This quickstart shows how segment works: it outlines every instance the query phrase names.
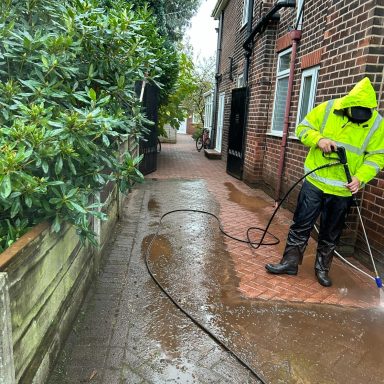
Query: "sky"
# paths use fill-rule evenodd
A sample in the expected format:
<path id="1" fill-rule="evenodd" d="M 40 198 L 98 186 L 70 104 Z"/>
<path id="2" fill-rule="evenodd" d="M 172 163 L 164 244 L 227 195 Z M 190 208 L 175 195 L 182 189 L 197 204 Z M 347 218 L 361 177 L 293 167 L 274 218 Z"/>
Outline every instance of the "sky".
<path id="1" fill-rule="evenodd" d="M 203 0 L 201 5 L 196 15 L 191 20 L 191 27 L 186 31 L 187 39 L 193 47 L 194 55 L 195 60 L 199 61 L 210 56 L 215 56 L 217 45 L 217 33 L 215 29 L 218 25 L 218 21 L 213 19 L 211 16 L 213 10 L 218 0 Z"/>

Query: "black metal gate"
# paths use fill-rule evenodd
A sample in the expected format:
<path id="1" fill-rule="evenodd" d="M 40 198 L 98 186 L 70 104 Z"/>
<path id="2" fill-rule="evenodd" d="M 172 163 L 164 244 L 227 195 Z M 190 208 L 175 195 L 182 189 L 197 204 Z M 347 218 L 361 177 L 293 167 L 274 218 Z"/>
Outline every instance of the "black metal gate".
<path id="1" fill-rule="evenodd" d="M 145 88 L 143 99 L 143 105 L 147 118 L 153 122 L 154 124 L 147 127 L 149 132 L 144 135 L 144 139 L 140 140 L 139 147 L 140 154 L 144 155 L 143 159 L 139 167 L 140 171 L 145 175 L 146 175 L 157 170 L 157 145 L 158 107 L 159 89 L 155 86 L 147 84 Z"/>
<path id="2" fill-rule="evenodd" d="M 232 90 L 231 112 L 230 117 L 230 123 L 228 137 L 228 139 L 227 173 L 239 179 L 242 178 L 244 155 L 244 148 L 243 150 L 244 142 L 245 121 L 246 101 L 246 96 L 247 90 L 246 86 L 241 88 L 237 88 Z"/>

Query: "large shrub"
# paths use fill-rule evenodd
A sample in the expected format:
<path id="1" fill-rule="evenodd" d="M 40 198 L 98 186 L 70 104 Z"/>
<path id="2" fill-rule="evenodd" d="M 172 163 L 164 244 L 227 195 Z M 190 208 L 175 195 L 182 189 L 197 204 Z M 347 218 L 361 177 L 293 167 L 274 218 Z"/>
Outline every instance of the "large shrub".
<path id="1" fill-rule="evenodd" d="M 7 247 L 28 228 L 42 220 L 51 219 L 54 231 L 59 231 L 62 222 L 67 221 L 75 225 L 80 235 L 92 240 L 92 233 L 89 228 L 90 216 L 102 217 L 98 204 L 92 204 L 95 195 L 108 180 L 116 180 L 123 191 L 135 181 L 140 181 L 142 177 L 136 166 L 140 159 L 125 153 L 122 160 L 118 159 L 119 145 L 130 136 L 140 137 L 146 121 L 134 90 L 135 84 L 145 79 L 155 82 L 169 64 L 169 56 L 150 13 L 145 7 L 138 7 L 133 11 L 128 1 L 120 0 L 109 1 L 95 0 L 63 0 L 59 2 L 48 0 L 2 0 L 0 4 L 0 251 Z"/>
<path id="2" fill-rule="evenodd" d="M 197 87 L 196 82 L 193 76 L 194 65 L 191 59 L 187 54 L 182 52 L 180 53 L 178 58 L 179 70 L 175 83 L 172 89 L 171 89 L 167 98 L 159 108 L 159 115 L 158 130 L 159 134 L 166 136 L 166 132 L 164 128 L 168 123 L 172 128 L 177 129 L 180 127 L 182 121 L 187 117 L 187 113 L 191 111 L 191 109 L 185 107 L 190 102 L 188 101 L 197 91 Z"/>

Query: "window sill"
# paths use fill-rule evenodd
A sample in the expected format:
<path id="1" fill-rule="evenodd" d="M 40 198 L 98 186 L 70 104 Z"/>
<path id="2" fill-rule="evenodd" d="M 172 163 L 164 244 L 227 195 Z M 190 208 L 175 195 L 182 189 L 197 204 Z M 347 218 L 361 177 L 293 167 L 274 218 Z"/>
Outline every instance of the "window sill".
<path id="1" fill-rule="evenodd" d="M 247 21 L 245 24 L 241 25 L 240 29 L 239 30 L 239 31 L 243 31 L 247 25 L 248 23 Z"/>
<path id="2" fill-rule="evenodd" d="M 273 137 L 277 137 L 282 138 L 283 136 L 283 132 L 275 132 L 277 131 L 273 132 L 270 131 L 265 134 L 268 136 Z M 290 135 L 289 134 L 288 139 L 297 141 L 301 141 L 294 135 Z"/>
<path id="3" fill-rule="evenodd" d="M 267 134 L 265 135 L 273 137 L 278 137 L 282 138 L 283 134 L 282 132 L 274 131 L 270 131 L 265 133 Z"/>

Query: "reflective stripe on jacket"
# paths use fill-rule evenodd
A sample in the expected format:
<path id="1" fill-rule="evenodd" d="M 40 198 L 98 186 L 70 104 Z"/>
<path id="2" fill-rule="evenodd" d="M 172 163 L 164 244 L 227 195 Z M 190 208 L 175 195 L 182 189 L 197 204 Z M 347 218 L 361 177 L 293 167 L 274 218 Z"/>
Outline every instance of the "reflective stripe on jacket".
<path id="1" fill-rule="evenodd" d="M 349 166 L 352 176 L 357 177 L 362 185 L 372 180 L 384 166 L 384 120 L 375 110 L 369 120 L 363 124 L 352 123 L 344 113 L 344 108 L 355 106 L 361 106 L 374 109 L 377 105 L 375 92 L 368 78 L 364 78 L 352 89 L 350 93 L 342 98 L 325 102 L 314 108 L 296 128 L 296 135 L 305 145 L 311 147 L 304 165 L 306 173 L 322 165 L 335 161 L 326 157 L 338 158 L 336 153 L 323 156 L 322 151 L 316 145 L 321 138 L 327 138 L 336 142 L 338 146 L 345 147 Z M 342 196 L 350 196 L 350 191 L 344 186 L 347 182 L 343 166 L 335 166 L 319 170 L 307 176 L 307 180 L 326 193 Z"/>

